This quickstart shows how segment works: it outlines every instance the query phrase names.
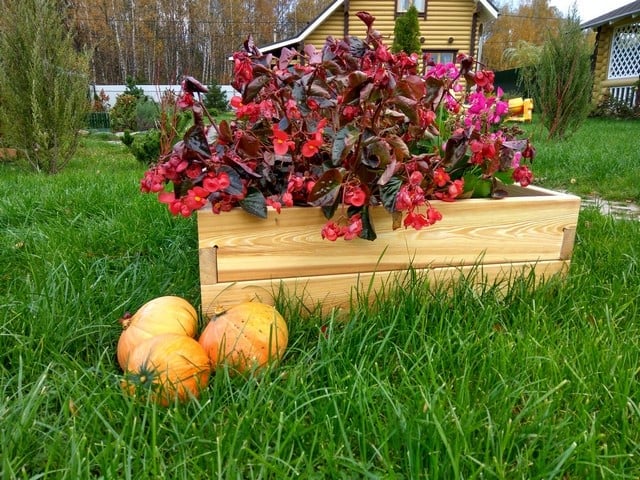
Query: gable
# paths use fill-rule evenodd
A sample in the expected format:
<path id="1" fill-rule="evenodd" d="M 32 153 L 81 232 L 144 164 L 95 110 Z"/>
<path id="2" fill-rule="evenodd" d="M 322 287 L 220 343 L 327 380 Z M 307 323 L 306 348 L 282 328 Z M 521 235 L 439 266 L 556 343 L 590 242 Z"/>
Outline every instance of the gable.
<path id="1" fill-rule="evenodd" d="M 301 32 L 297 36 L 268 45 L 260 46 L 260 50 L 264 53 L 275 51 L 285 47 L 298 48 L 306 44 L 312 44 L 320 49 L 329 35 L 340 39 L 346 35 L 363 36 L 367 33 L 364 26 L 356 16 L 357 11 L 367 11 L 377 18 L 374 26 L 388 42 L 392 43 L 396 14 L 396 0 L 336 0 Z M 421 41 L 425 50 L 456 50 L 469 51 L 475 42 L 471 33 L 478 34 L 472 30 L 480 23 L 497 18 L 499 10 L 488 0 L 426 0 L 426 18 L 420 16 Z"/>

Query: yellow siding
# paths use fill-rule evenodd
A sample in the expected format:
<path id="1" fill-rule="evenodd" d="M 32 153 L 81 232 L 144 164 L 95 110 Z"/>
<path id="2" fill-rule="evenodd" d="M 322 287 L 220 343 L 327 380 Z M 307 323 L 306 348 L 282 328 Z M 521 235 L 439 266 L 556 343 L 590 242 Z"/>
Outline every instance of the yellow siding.
<path id="1" fill-rule="evenodd" d="M 427 8 L 427 18 L 419 17 L 420 23 L 421 35 L 426 40 L 421 46 L 426 50 L 455 50 L 467 53 L 470 47 L 470 39 L 473 15 L 477 7 L 473 0 L 429 0 Z M 395 0 L 350 0 L 349 5 L 349 34 L 354 36 L 363 37 L 366 32 L 364 25 L 355 15 L 360 11 L 366 11 L 373 15 L 376 19 L 374 26 L 391 46 L 395 24 Z M 306 38 L 304 43 L 315 45 L 318 49 L 322 46 L 329 35 L 341 39 L 344 33 L 344 10 L 339 8 Z M 453 43 L 448 42 L 449 37 L 453 37 Z"/>

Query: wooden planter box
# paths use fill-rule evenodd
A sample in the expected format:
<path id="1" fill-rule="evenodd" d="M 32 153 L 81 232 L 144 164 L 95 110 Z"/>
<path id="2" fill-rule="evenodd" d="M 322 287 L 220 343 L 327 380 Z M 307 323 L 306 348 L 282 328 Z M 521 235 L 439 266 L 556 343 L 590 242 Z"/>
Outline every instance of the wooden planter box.
<path id="1" fill-rule="evenodd" d="M 321 238 L 320 230 L 326 221 L 319 208 L 305 207 L 283 209 L 280 214 L 270 210 L 266 220 L 252 216 L 239 209 L 217 215 L 205 208 L 197 212 L 202 304 L 203 313 L 210 316 L 215 308 L 254 299 L 269 303 L 279 289 L 299 297 L 310 309 L 321 303 L 324 310 L 348 306 L 355 288 L 379 290 L 390 277 L 411 267 L 426 274 L 435 281 L 449 280 L 475 268 L 480 281 L 492 282 L 534 269 L 537 281 L 568 269 L 572 252 L 580 205 L 580 197 L 534 187 L 509 186 L 509 197 L 501 200 L 471 199 L 450 203 L 435 201 L 431 203 L 443 214 L 443 220 L 421 230 L 405 229 L 391 230 L 391 216 L 381 207 L 373 210 L 374 224 L 378 238 L 372 242 L 360 239 L 331 242 Z"/>

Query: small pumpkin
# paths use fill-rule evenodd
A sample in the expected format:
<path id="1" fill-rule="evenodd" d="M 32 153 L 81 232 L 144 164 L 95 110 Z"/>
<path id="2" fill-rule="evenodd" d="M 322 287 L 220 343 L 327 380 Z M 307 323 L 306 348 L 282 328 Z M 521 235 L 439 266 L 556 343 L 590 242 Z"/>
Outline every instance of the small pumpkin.
<path id="1" fill-rule="evenodd" d="M 245 302 L 237 305 L 210 320 L 198 340 L 208 354 L 213 370 L 227 364 L 231 372 L 245 373 L 263 367 L 272 361 L 281 359 L 288 345 L 288 329 L 286 321 L 282 316 L 272 305 L 256 302 Z"/>
<path id="2" fill-rule="evenodd" d="M 183 403 L 192 396 L 198 397 L 200 391 L 206 387 L 210 373 L 209 358 L 201 345 L 193 338 L 179 334 L 162 334 L 145 340 L 131 351 L 125 369 L 125 375 L 121 385 L 125 392 L 136 397 L 149 398 L 163 406 L 168 406 L 176 399 Z"/>
<path id="3" fill-rule="evenodd" d="M 117 359 L 121 368 L 125 369 L 128 357 L 134 348 L 143 341 L 158 335 L 169 333 L 181 334 L 190 337 L 196 337 L 198 322 L 198 316 L 196 310 L 187 300 L 176 296 L 162 296 L 154 299 L 146 303 L 132 315 L 126 315 L 120 321 L 124 329 L 120 336 L 117 347 Z"/>

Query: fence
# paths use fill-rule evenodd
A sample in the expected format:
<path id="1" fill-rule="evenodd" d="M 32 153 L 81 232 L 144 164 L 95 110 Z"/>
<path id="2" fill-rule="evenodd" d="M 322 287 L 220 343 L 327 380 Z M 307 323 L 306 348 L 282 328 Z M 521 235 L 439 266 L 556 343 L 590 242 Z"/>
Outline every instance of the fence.
<path id="1" fill-rule="evenodd" d="M 609 93 L 611 98 L 632 108 L 638 105 L 637 90 L 636 86 L 621 86 L 617 87 L 609 87 Z"/>

